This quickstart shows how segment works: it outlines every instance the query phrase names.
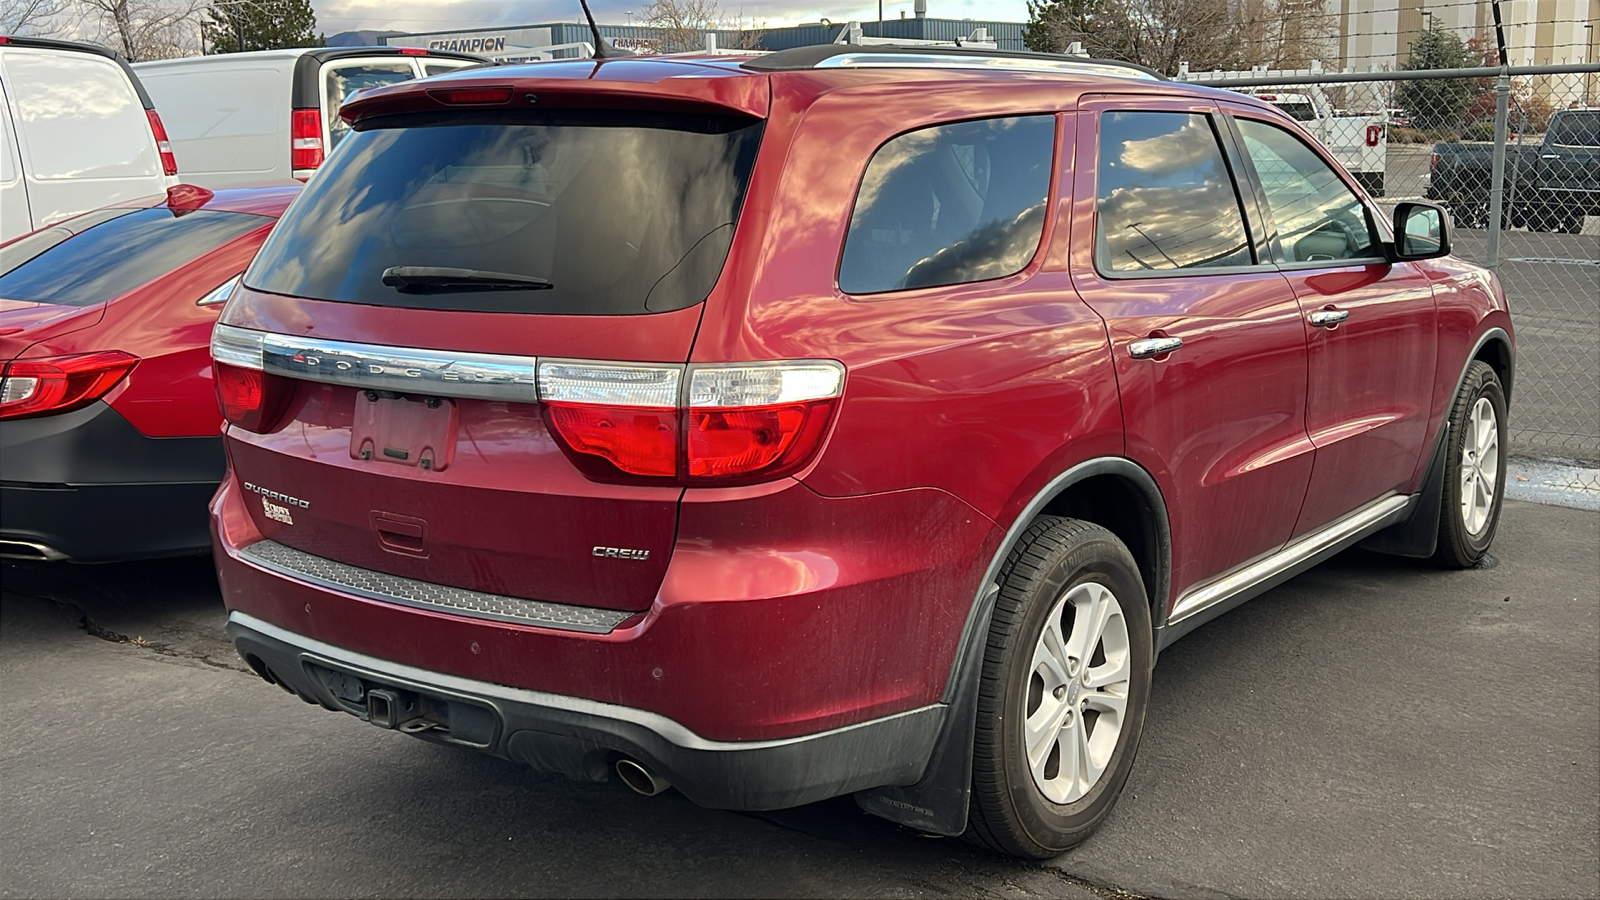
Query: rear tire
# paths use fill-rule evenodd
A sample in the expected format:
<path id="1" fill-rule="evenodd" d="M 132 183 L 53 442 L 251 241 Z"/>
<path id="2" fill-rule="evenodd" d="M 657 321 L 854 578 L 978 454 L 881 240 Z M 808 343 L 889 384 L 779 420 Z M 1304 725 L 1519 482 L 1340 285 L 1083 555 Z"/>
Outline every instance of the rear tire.
<path id="1" fill-rule="evenodd" d="M 1502 504 L 1507 472 L 1507 407 L 1501 383 L 1491 366 L 1476 360 L 1469 364 L 1466 377 L 1450 409 L 1444 490 L 1435 561 L 1446 568 L 1469 568 L 1479 563 L 1493 541 Z"/>
<path id="2" fill-rule="evenodd" d="M 1085 840 L 1109 814 L 1131 770 L 1142 733 L 1150 692 L 1153 652 L 1149 602 L 1135 562 L 1124 545 L 1108 530 L 1088 522 L 1045 516 L 1032 524 L 1007 562 L 988 637 L 981 678 L 967 838 L 1000 852 L 1026 858 L 1050 858 Z"/>

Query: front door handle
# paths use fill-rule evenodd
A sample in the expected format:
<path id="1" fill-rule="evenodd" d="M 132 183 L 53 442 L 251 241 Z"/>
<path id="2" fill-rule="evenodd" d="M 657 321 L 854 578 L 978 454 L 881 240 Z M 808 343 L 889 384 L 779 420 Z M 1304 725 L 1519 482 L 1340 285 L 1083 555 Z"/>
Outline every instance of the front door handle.
<path id="1" fill-rule="evenodd" d="M 1136 359 L 1149 359 L 1166 355 L 1182 347 L 1183 343 L 1181 338 L 1168 336 L 1166 337 L 1153 337 L 1134 341 L 1129 344 L 1129 354 Z"/>
<path id="2" fill-rule="evenodd" d="M 1346 310 L 1333 310 L 1325 309 L 1310 313 L 1307 318 L 1311 325 L 1318 327 L 1330 328 L 1347 320 L 1350 312 Z"/>

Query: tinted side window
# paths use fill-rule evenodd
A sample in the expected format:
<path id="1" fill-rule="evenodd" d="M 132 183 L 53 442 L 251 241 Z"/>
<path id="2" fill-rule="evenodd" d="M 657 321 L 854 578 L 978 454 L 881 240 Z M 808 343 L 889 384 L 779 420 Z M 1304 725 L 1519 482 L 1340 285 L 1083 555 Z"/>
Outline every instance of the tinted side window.
<path id="1" fill-rule="evenodd" d="M 1249 265 L 1253 263 L 1238 196 L 1210 118 L 1199 113 L 1141 112 L 1107 112 L 1101 116 L 1098 177 L 1097 260 L 1103 272 L 1134 272 Z"/>
<path id="2" fill-rule="evenodd" d="M 1043 115 L 960 123 L 927 128 L 901 135 L 882 146 L 870 161 L 855 204 L 840 266 L 839 287 L 850 294 L 867 294 L 929 286 L 968 283 L 1016 274 L 1033 258 L 1042 234 L 1054 147 L 1055 117 Z"/>
<path id="3" fill-rule="evenodd" d="M 1557 114 L 1552 122 L 1546 142 L 1557 146 L 1592 147 L 1600 147 L 1600 112 L 1590 111 L 1581 112 L 1565 112 Z"/>
<path id="4" fill-rule="evenodd" d="M 107 216 L 99 223 L 83 216 L 11 244 L 0 256 L 0 298 L 83 307 L 102 302 L 155 279 L 244 234 L 271 222 L 269 218 L 250 214 L 197 210 L 180 216 L 160 207 L 135 211 L 104 210 L 88 216 Z M 63 240 L 61 236 L 70 226 L 76 232 Z M 83 219 L 94 223 L 79 231 Z"/>
<path id="5" fill-rule="evenodd" d="M 1237 123 L 1247 151 L 1262 183 L 1280 242 L 1282 262 L 1333 261 L 1381 256 L 1360 200 L 1325 162 L 1296 136 L 1280 128 L 1258 121 L 1238 118 Z"/>

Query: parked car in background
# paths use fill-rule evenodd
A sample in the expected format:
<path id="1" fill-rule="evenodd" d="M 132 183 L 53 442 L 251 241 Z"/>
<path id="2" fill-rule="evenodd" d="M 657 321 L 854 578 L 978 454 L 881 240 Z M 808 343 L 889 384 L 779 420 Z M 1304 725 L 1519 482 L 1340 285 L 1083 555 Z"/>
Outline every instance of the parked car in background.
<path id="1" fill-rule="evenodd" d="M 138 78 L 119 54 L 97 46 L 65 41 L 0 35 L 0 242 L 75 215 L 124 200 L 159 193 L 177 183 L 177 166 L 160 117 Z"/>
<path id="2" fill-rule="evenodd" d="M 378 47 L 340 47 L 259 51 L 143 62 L 133 66 L 163 112 L 173 149 L 189 182 L 212 189 L 308 179 L 347 132 L 347 127 L 338 117 L 339 106 L 355 91 L 487 63 L 484 59 L 466 54 L 412 48 Z"/>
<path id="3" fill-rule="evenodd" d="M 299 187 L 213 192 L 181 184 L 159 197 L 85 213 L 0 246 L 0 555 L 15 558 L 94 561 L 203 552 L 208 546 L 205 507 L 225 468 L 208 348 L 210 333 L 225 298 Z"/>
<path id="4" fill-rule="evenodd" d="M 1539 143 L 1511 143 L 1506 146 L 1503 211 L 1503 224 L 1528 227 L 1532 230 L 1576 234 L 1581 232 L 1585 215 L 1600 215 L 1600 109 L 1574 109 L 1554 112 Z M 1435 143 L 1430 159 L 1430 175 L 1424 196 L 1447 205 L 1458 225 L 1475 228 L 1488 227 L 1494 150 L 1492 142 L 1451 142 Z"/>
<path id="5" fill-rule="evenodd" d="M 1020 856 L 1050 856 L 1081 841 L 1107 816 L 1134 763 L 1158 651 L 1216 616 L 1357 542 L 1459 568 L 1481 560 L 1495 534 L 1507 469 L 1503 452 L 1514 356 L 1507 304 L 1493 273 L 1451 255 L 1447 214 L 1432 204 L 1400 203 L 1390 219 L 1304 127 L 1267 102 L 1096 60 L 978 50 L 831 44 L 750 57 L 583 60 L 465 71 L 364 91 L 341 110 L 354 129 L 267 242 L 226 307 L 212 340 L 231 468 L 212 504 L 217 565 L 234 645 L 255 672 L 312 703 L 426 740 L 472 748 L 585 780 L 618 776 L 641 794 L 673 787 L 710 808 L 773 809 L 853 793 L 865 810 Z"/>

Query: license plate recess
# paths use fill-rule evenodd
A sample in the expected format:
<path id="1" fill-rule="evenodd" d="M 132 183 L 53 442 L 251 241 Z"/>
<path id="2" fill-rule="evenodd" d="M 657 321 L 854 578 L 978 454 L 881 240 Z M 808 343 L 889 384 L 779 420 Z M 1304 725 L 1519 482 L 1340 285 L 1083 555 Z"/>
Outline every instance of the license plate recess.
<path id="1" fill-rule="evenodd" d="M 374 391 L 358 391 L 351 428 L 350 455 L 352 459 L 372 460 L 436 471 L 446 470 L 453 461 L 458 423 L 458 408 L 451 399 L 434 397 L 412 397 Z"/>

